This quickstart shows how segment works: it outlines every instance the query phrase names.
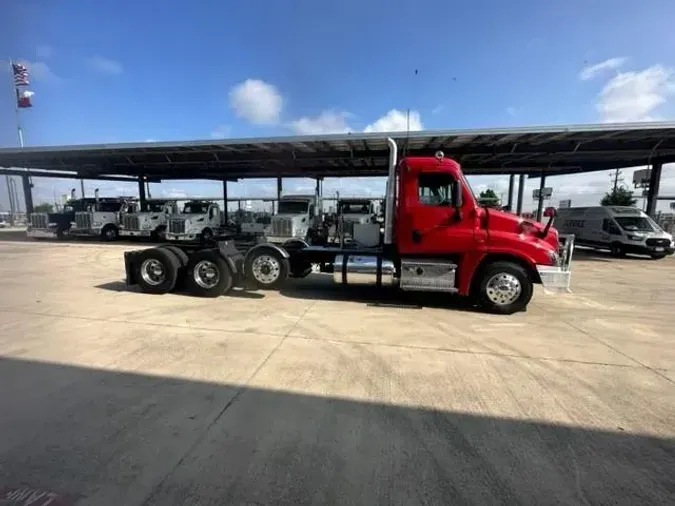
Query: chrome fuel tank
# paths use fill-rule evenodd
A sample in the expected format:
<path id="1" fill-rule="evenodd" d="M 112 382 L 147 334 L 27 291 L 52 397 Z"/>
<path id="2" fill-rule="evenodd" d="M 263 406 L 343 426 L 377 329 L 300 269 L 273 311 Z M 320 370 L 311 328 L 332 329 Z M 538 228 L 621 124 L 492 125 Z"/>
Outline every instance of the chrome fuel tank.
<path id="1" fill-rule="evenodd" d="M 337 254 L 334 260 L 333 269 L 333 278 L 334 282 L 342 284 L 377 285 L 379 278 L 381 286 L 392 286 L 395 282 L 395 266 L 390 260 L 384 259 L 374 256 L 367 256 L 351 254 Z"/>

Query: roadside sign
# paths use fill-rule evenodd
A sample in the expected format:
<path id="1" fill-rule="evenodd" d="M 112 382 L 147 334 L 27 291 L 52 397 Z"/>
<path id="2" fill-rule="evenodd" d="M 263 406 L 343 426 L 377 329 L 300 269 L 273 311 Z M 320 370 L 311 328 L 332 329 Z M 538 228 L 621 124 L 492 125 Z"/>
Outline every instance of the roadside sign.
<path id="1" fill-rule="evenodd" d="M 639 169 L 634 171 L 633 176 L 633 183 L 635 187 L 644 187 L 649 186 L 651 175 L 651 169 L 647 168 L 643 169 Z"/>
<path id="2" fill-rule="evenodd" d="M 545 187 L 543 190 L 543 199 L 546 200 L 550 199 L 552 196 L 553 188 L 551 187 Z M 534 191 L 533 189 L 533 199 L 535 200 L 539 200 L 539 196 L 540 194 L 539 189 L 535 189 Z"/>
<path id="3" fill-rule="evenodd" d="M 563 208 L 570 208 L 571 206 L 571 199 L 567 199 L 565 200 L 561 200 L 560 199 L 558 208 L 562 209 Z"/>

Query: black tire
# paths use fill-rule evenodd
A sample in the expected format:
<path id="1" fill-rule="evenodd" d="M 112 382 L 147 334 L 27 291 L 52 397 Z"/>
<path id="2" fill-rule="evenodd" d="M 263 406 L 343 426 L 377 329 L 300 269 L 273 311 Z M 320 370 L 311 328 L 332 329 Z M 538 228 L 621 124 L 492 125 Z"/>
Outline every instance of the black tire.
<path id="1" fill-rule="evenodd" d="M 518 264 L 506 261 L 499 261 L 490 264 L 482 269 L 478 286 L 478 301 L 480 306 L 491 313 L 507 315 L 525 310 L 533 295 L 533 282 L 525 269 Z M 520 289 L 516 299 L 510 301 L 502 291 L 500 300 L 500 290 L 495 290 L 491 282 L 496 282 L 495 277 L 501 274 L 517 279 Z"/>
<path id="2" fill-rule="evenodd" d="M 289 276 L 290 268 L 289 262 L 277 249 L 270 247 L 259 247 L 248 254 L 245 259 L 244 266 L 244 271 L 247 279 L 251 281 L 257 288 L 265 290 L 277 289 L 282 286 Z"/>
<path id="3" fill-rule="evenodd" d="M 144 293 L 157 294 L 162 294 L 170 292 L 174 289 L 178 276 L 180 266 L 180 262 L 173 252 L 165 248 L 153 248 L 142 251 L 138 256 L 135 267 L 135 277 L 138 284 Z M 159 262 L 163 271 L 163 275 L 157 275 L 157 279 L 151 281 L 144 276 L 144 272 L 151 267 L 151 264 L 146 264 L 146 261 L 154 261 Z"/>
<path id="4" fill-rule="evenodd" d="M 181 291 L 185 289 L 185 282 L 186 276 L 185 274 L 189 259 L 188 255 L 180 248 L 174 245 L 162 245 L 158 247 L 167 250 L 174 254 L 178 260 L 179 264 L 178 272 L 174 290 Z"/>
<path id="5" fill-rule="evenodd" d="M 101 232 L 101 239 L 104 241 L 116 241 L 119 237 L 119 233 L 118 229 L 115 225 L 109 224 L 104 226 Z"/>
<path id="6" fill-rule="evenodd" d="M 210 250 L 202 250 L 193 254 L 188 262 L 185 274 L 185 286 L 188 292 L 194 295 L 204 297 L 217 297 L 231 291 L 234 283 L 233 274 L 229 264 L 218 252 Z M 205 268 L 215 274 L 215 280 L 209 280 L 201 277 L 202 282 L 207 284 L 200 284 L 198 280 L 200 278 L 198 271 Z M 207 261 L 209 264 L 202 264 Z M 212 286 L 209 282 L 213 282 Z"/>
<path id="7" fill-rule="evenodd" d="M 615 242 L 610 245 L 610 252 L 612 256 L 619 258 L 625 256 L 625 252 L 624 251 L 623 246 L 621 243 Z"/>
<path id="8" fill-rule="evenodd" d="M 650 255 L 653 260 L 658 260 L 662 259 L 666 257 L 666 254 L 662 253 L 654 253 Z"/>
<path id="9" fill-rule="evenodd" d="M 210 228 L 205 228 L 202 232 L 200 236 L 200 242 L 205 243 L 210 243 L 214 241 L 214 233 L 212 229 Z"/>
<path id="10" fill-rule="evenodd" d="M 304 241 L 296 239 L 292 239 L 283 244 L 284 249 L 291 254 L 291 259 L 295 258 L 297 260 L 288 262 L 290 267 L 289 272 L 290 277 L 295 278 L 306 278 L 312 271 L 312 264 L 303 260 L 300 256 L 292 254 L 294 252 L 304 248 L 308 245 Z"/>

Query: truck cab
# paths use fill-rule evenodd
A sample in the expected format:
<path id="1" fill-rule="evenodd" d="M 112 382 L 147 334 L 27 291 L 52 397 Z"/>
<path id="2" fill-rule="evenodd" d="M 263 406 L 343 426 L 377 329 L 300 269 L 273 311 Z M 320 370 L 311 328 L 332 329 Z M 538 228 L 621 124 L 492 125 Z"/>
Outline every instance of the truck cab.
<path id="1" fill-rule="evenodd" d="M 292 239 L 309 240 L 318 230 L 321 223 L 321 199 L 316 195 L 286 195 L 279 198 L 277 211 L 272 218 L 266 232 L 268 242 L 282 244 Z"/>
<path id="2" fill-rule="evenodd" d="M 83 199 L 85 202 L 85 209 L 75 212 L 74 219 L 71 223 L 70 234 L 74 236 L 100 237 L 102 240 L 109 241 L 116 240 L 119 235 L 119 231 L 120 215 L 123 207 L 133 200 L 129 197 L 99 198 L 97 188 L 94 199 Z"/>
<path id="3" fill-rule="evenodd" d="M 376 212 L 374 204 L 370 199 L 356 198 L 340 198 L 337 203 L 337 220 L 335 226 L 338 236 L 354 238 L 354 225 L 359 224 L 376 223 Z"/>
<path id="4" fill-rule="evenodd" d="M 185 203 L 179 213 L 171 216 L 168 221 L 168 228 L 166 232 L 166 239 L 169 241 L 195 241 L 208 242 L 218 238 L 222 231 L 221 212 L 218 204 L 211 201 L 194 200 Z"/>
<path id="5" fill-rule="evenodd" d="M 75 211 L 86 211 L 88 205 L 93 204 L 93 199 L 70 199 L 63 207 L 61 211 L 49 213 L 31 213 L 26 233 L 28 237 L 42 239 L 40 238 L 62 239 L 68 236 L 71 228 L 71 224 L 75 219 Z"/>
<path id="6" fill-rule="evenodd" d="M 154 199 L 150 199 L 146 201 L 145 209 L 141 210 L 141 202 L 136 202 L 130 203 L 122 212 L 119 230 L 120 236 L 151 238 L 155 240 L 164 240 L 168 221 L 171 216 L 178 214 L 178 207 L 176 201 L 172 200 Z"/>

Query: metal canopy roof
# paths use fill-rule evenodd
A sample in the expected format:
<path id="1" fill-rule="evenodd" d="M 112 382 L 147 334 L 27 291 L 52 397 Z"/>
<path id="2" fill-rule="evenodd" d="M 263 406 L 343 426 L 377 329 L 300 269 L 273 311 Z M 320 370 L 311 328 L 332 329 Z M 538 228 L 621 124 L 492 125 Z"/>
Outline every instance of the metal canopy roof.
<path id="1" fill-rule="evenodd" d="M 459 161 L 467 174 L 497 174 L 526 173 L 532 176 L 566 174 L 642 165 L 658 162 L 664 163 L 675 162 L 675 123 L 653 123 L 588 125 L 476 130 L 462 130 L 328 135 L 315 136 L 237 139 L 200 141 L 17 148 L 0 148 L 0 167 L 18 167 L 40 170 L 34 176 L 47 175 L 59 171 L 76 171 L 79 177 L 96 178 L 145 175 L 157 179 L 215 179 L 283 177 L 332 177 L 381 176 L 386 174 L 388 151 L 386 139 L 389 135 L 398 142 L 399 154 L 430 155 L 439 150 Z"/>

